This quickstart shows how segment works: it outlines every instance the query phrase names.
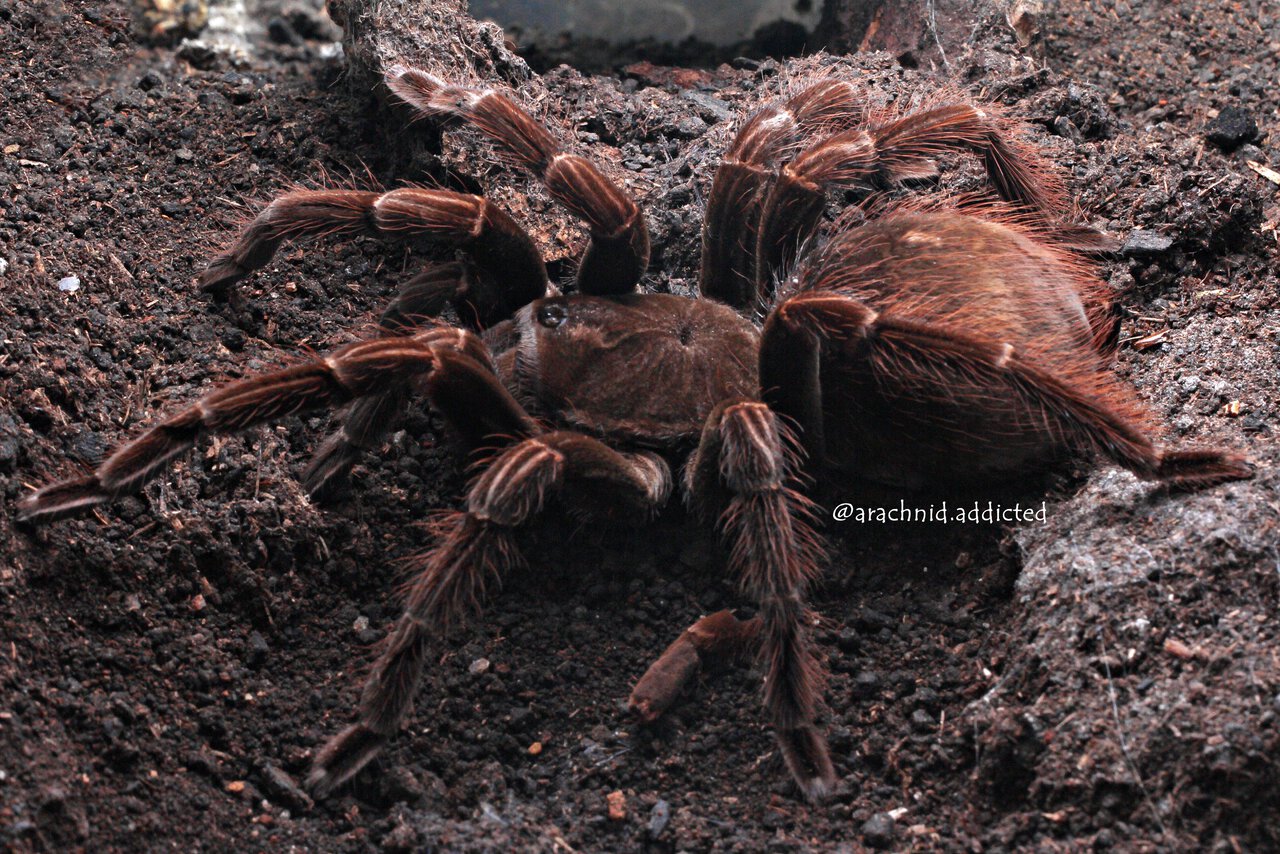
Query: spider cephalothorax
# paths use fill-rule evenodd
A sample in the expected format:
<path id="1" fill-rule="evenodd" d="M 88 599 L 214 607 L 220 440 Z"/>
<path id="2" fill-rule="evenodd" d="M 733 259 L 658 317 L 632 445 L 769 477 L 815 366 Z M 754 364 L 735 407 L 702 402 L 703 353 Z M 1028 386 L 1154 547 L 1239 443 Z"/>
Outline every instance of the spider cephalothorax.
<path id="1" fill-rule="evenodd" d="M 411 394 L 421 394 L 446 420 L 466 451 L 490 453 L 469 487 L 464 508 L 445 518 L 433 547 L 417 560 L 404 610 L 366 685 L 356 721 L 319 751 L 309 782 L 322 795 L 353 776 L 399 728 L 409 711 L 429 645 L 477 603 L 487 583 L 520 560 L 511 532 L 534 518 L 551 498 L 595 516 L 652 513 L 679 487 L 701 518 L 717 522 L 729 546 L 729 564 L 759 611 L 745 622 L 724 611 L 702 619 L 672 644 L 634 688 L 631 707 L 645 720 L 660 715 L 709 654 L 755 654 L 764 666 L 764 699 L 786 762 L 806 796 L 828 792 L 836 775 L 814 718 L 823 679 L 808 645 L 805 593 L 822 557 L 802 487 L 808 475 L 860 478 L 909 488 L 1016 477 L 1068 456 L 1101 455 L 1145 477 L 1194 488 L 1250 474 L 1243 460 L 1215 450 L 1163 450 L 1152 442 L 1141 406 L 1107 373 L 1104 356 L 1112 329 L 1089 271 L 1067 250 L 1087 233 L 1058 221 L 1061 193 L 1049 170 L 995 113 L 956 100 L 900 115 L 872 115 L 855 86 L 827 79 L 760 111 L 744 123 L 714 177 L 704 224 L 699 300 L 637 292 L 651 249 L 638 205 L 584 158 L 562 151 L 548 132 L 500 92 L 448 85 L 423 71 L 397 68 L 386 79 L 391 92 L 427 116 L 468 122 L 544 181 L 551 195 L 587 222 L 590 236 L 572 295 L 559 294 L 527 232 L 483 197 L 439 189 L 295 191 L 268 205 L 200 277 L 204 288 L 223 294 L 290 238 L 364 230 L 429 238 L 459 249 L 459 261 L 433 266 L 407 283 L 383 317 L 381 335 L 296 366 L 223 386 L 119 449 L 91 474 L 45 487 L 22 501 L 21 518 L 44 522 L 137 489 L 201 438 L 304 410 L 351 404 L 342 426 L 321 448 L 305 478 L 313 493 L 339 481 L 364 449 L 376 448 Z M 934 173 L 934 157 L 951 149 L 978 154 L 1005 208 L 889 207 L 857 224 L 840 220 L 817 242 L 830 188 L 874 187 Z M 458 310 L 459 328 L 433 321 L 449 302 Z"/>

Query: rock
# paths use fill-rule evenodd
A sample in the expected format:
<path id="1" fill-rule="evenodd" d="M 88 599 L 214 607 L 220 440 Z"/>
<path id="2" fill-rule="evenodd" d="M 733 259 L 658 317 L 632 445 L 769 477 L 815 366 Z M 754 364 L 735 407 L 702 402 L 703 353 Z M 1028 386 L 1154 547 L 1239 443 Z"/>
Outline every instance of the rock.
<path id="1" fill-rule="evenodd" d="M 935 721 L 931 714 L 923 708 L 918 708 L 912 714 L 910 720 L 913 729 L 921 733 L 926 733 L 933 730 L 935 726 Z"/>
<path id="2" fill-rule="evenodd" d="M 876 813 L 862 825 L 860 832 L 866 845 L 872 848 L 882 849 L 890 847 L 893 843 L 895 832 L 895 820 L 886 813 Z"/>
<path id="3" fill-rule="evenodd" d="M 79 290 L 82 281 L 76 276 L 72 275 L 60 279 L 57 283 L 58 290 L 65 293 L 73 293 Z"/>
<path id="4" fill-rule="evenodd" d="M 275 765 L 266 765 L 263 770 L 262 781 L 265 793 L 273 800 L 295 812 L 307 812 L 315 805 L 309 795 L 303 790 L 298 785 L 290 775 Z"/>
<path id="5" fill-rule="evenodd" d="M 608 813 L 609 819 L 613 821 L 623 821 L 627 816 L 627 806 L 625 793 L 620 790 L 616 790 L 609 793 L 606 797 Z"/>
<path id="6" fill-rule="evenodd" d="M 0 275 L 4 275 L 7 271 L 9 267 L 9 263 L 5 258 L 0 258 Z"/>
<path id="7" fill-rule="evenodd" d="M 195 154 L 189 149 L 184 147 L 176 150 L 174 154 L 175 160 L 179 162 L 192 162 L 195 158 Z"/>
<path id="8" fill-rule="evenodd" d="M 691 102 L 697 106 L 703 119 L 711 122 L 732 121 L 736 116 L 735 111 L 723 100 L 696 90 L 686 90 L 681 93 L 681 97 Z"/>
<path id="9" fill-rule="evenodd" d="M 176 53 L 176 57 L 189 63 L 198 70 L 212 70 L 219 66 L 224 60 L 225 54 L 212 44 L 199 39 L 185 39 L 180 45 Z"/>
<path id="10" fill-rule="evenodd" d="M 473 675 L 480 675 L 486 673 L 490 668 L 490 661 L 486 658 L 479 658 L 471 662 L 468 668 L 468 672 Z"/>
<path id="11" fill-rule="evenodd" d="M 1173 244 L 1173 239 L 1158 232 L 1144 229 L 1136 229 L 1130 233 L 1121 249 L 1121 254 L 1127 257 L 1138 258 L 1157 256 L 1167 251 Z"/>
<path id="12" fill-rule="evenodd" d="M 303 44 L 303 39 L 295 29 L 290 22 L 280 17 L 273 17 L 268 22 L 267 27 L 269 36 L 272 41 L 278 44 L 294 46 L 299 46 Z"/>
<path id="13" fill-rule="evenodd" d="M 870 699 L 879 693 L 881 686 L 881 679 L 875 672 L 864 671 L 857 674 L 855 678 L 852 692 L 855 699 Z"/>
<path id="14" fill-rule="evenodd" d="M 248 666 L 254 669 L 260 668 L 265 662 L 270 652 L 270 648 L 266 640 L 257 630 L 251 632 L 249 639 L 249 647 L 246 662 Z"/>
<path id="15" fill-rule="evenodd" d="M 652 808 L 646 830 L 650 839 L 657 839 L 666 828 L 670 820 L 670 804 L 664 800 L 658 800 Z"/>
<path id="16" fill-rule="evenodd" d="M 1259 129 L 1257 124 L 1250 113 L 1239 107 L 1232 106 L 1222 110 L 1214 120 L 1209 123 L 1205 135 L 1207 140 L 1225 150 L 1230 151 L 1245 143 L 1254 141 L 1258 137 Z"/>

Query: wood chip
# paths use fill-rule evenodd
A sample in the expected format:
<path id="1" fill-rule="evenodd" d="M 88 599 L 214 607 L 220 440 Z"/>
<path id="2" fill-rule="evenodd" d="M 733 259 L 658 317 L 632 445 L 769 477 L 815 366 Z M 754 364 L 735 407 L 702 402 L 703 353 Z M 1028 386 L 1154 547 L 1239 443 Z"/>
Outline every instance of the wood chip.
<path id="1" fill-rule="evenodd" d="M 1232 400 L 1222 406 L 1219 411 L 1221 415 L 1232 418 L 1238 417 L 1242 414 L 1243 408 L 1243 403 L 1239 400 Z"/>
<path id="2" fill-rule="evenodd" d="M 528 747 L 527 751 L 529 755 L 534 756 L 540 755 L 543 749 L 543 744 L 539 741 L 535 741 Z"/>
<path id="3" fill-rule="evenodd" d="M 1248 167 L 1256 173 L 1276 185 L 1280 185 L 1280 173 L 1261 163 L 1252 160 L 1246 161 Z"/>
<path id="4" fill-rule="evenodd" d="M 1133 342 L 1133 346 L 1137 351 L 1146 350 L 1164 343 L 1167 338 L 1169 330 L 1166 328 L 1142 337 Z"/>
<path id="5" fill-rule="evenodd" d="M 1184 660 L 1192 659 L 1195 654 L 1193 650 L 1183 642 L 1175 638 L 1169 638 L 1164 641 L 1163 647 L 1164 651 Z"/>

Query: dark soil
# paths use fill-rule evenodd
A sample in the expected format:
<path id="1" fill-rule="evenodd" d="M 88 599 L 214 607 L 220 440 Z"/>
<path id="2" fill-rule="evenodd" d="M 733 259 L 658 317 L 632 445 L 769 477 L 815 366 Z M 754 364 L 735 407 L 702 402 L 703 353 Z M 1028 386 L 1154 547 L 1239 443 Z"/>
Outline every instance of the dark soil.
<path id="1" fill-rule="evenodd" d="M 1117 370 L 1148 402 L 1172 442 L 1236 447 L 1259 466 L 1254 481 L 1170 496 L 1111 467 L 1052 475 L 1018 497 L 1047 507 L 1047 522 L 1022 526 L 829 525 L 833 557 L 814 601 L 826 619 L 816 638 L 832 672 L 826 717 L 843 792 L 820 807 L 799 801 L 773 748 L 750 671 L 711 676 L 657 728 L 636 729 L 620 705 L 651 659 L 700 613 L 741 604 L 716 541 L 675 507 L 647 528 L 602 530 L 552 518 L 523 536 L 530 564 L 471 626 L 440 648 L 406 732 L 344 793 L 315 805 L 297 788 L 315 748 L 349 718 L 365 662 L 397 612 L 398 561 L 430 545 L 420 521 L 455 502 L 465 478 L 426 412 L 357 469 L 347 503 L 313 506 L 296 480 L 329 417 L 300 418 L 208 444 L 143 493 L 83 518 L 33 530 L 13 524 L 12 502 L 37 484 L 95 462 L 118 441 L 217 383 L 367 335 L 382 306 L 426 254 L 365 239 L 291 247 L 245 284 L 246 310 L 207 303 L 191 284 L 204 259 L 261 200 L 297 183 L 441 180 L 487 186 L 470 137 L 409 128 L 344 83 L 342 61 L 320 59 L 316 43 L 268 44 L 246 68 L 186 60 L 134 40 L 125 3 L 0 3 L 4 85 L 0 146 L 0 608 L 0 841 L 17 850 L 505 849 L 574 850 L 1011 849 L 1262 850 L 1280 847 L 1280 574 L 1275 433 L 1278 426 L 1277 188 L 1247 162 L 1280 167 L 1274 82 L 1280 20 L 1271 4 L 1064 2 L 1025 55 L 1000 27 L 948 62 L 961 83 L 1028 118 L 1037 140 L 1065 169 L 1083 218 L 1127 244 L 1099 266 L 1125 312 Z M 936 80 L 884 54 L 696 70 L 632 69 L 621 82 L 552 70 L 541 108 L 631 183 L 650 217 L 656 246 L 650 288 L 688 293 L 694 279 L 701 199 L 736 112 L 819 68 L 863 78 L 887 99 L 930 90 Z M 537 233 L 559 270 L 581 249 L 581 233 L 547 225 Z M 1206 138 L 1225 109 L 1239 108 L 1260 130 L 1222 145 Z M 563 222 L 535 190 L 520 216 Z M 605 795 L 623 795 L 627 817 L 610 820 Z M 822 491 L 826 504 L 858 497 L 839 483 Z M 397 141 L 417 133 L 426 153 L 408 157 Z M 981 186 L 959 163 L 948 188 Z"/>

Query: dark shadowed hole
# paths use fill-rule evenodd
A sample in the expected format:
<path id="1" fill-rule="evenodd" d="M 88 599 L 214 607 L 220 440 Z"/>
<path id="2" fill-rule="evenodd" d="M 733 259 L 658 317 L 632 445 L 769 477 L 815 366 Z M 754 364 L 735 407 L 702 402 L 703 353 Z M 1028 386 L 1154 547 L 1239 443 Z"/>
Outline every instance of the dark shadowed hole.
<path id="1" fill-rule="evenodd" d="M 596 2 L 566 3 L 556 0 L 470 0 L 471 15 L 500 24 L 518 52 L 540 73 L 564 63 L 588 72 L 613 73 L 638 62 L 684 67 L 712 67 L 728 61 L 748 67 L 765 59 L 790 57 L 837 45 L 856 47 L 882 0 L 600 0 Z"/>

